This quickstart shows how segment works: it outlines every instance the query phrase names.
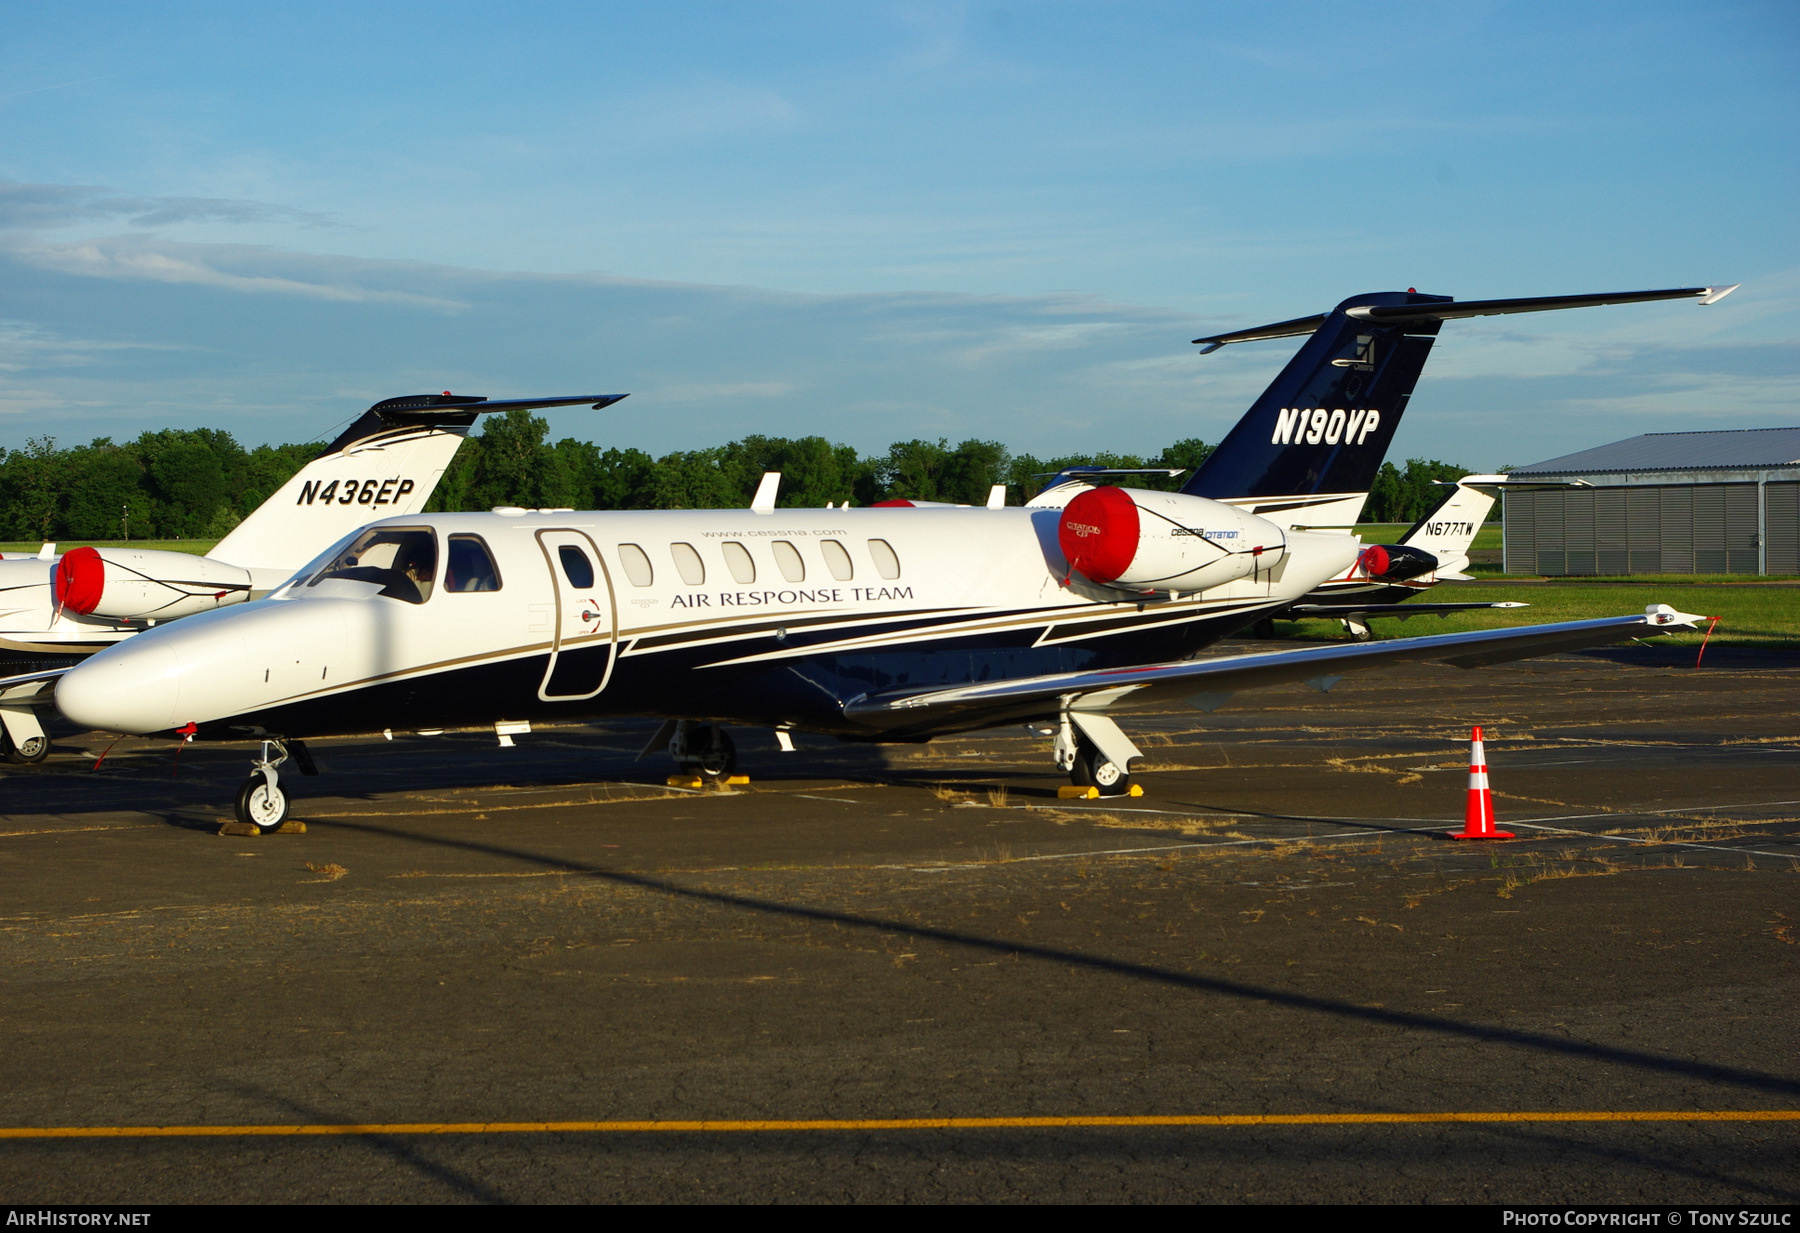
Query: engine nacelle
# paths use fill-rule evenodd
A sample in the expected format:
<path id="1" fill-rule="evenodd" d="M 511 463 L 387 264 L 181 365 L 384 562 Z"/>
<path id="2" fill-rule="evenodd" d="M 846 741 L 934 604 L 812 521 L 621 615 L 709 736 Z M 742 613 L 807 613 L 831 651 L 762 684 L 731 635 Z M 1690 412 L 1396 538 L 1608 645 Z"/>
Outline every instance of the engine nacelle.
<path id="1" fill-rule="evenodd" d="M 62 555 L 53 572 L 53 589 L 57 605 L 75 613 L 114 619 L 172 619 L 243 601 L 250 594 L 251 580 L 248 570 L 192 554 L 144 549 L 80 547 Z"/>
<path id="2" fill-rule="evenodd" d="M 1104 486 L 1081 492 L 1064 507 L 1058 527 L 1060 546 L 1072 569 L 1094 582 L 1142 591 L 1157 590 L 1202 591 L 1276 566 L 1286 551 L 1285 533 L 1279 526 L 1226 504 L 1190 495 Z"/>
<path id="3" fill-rule="evenodd" d="M 1404 545 L 1369 545 L 1358 556 L 1358 568 L 1365 577 L 1376 580 L 1396 582 L 1412 579 L 1435 571 L 1440 563 L 1436 556 L 1420 549 Z"/>

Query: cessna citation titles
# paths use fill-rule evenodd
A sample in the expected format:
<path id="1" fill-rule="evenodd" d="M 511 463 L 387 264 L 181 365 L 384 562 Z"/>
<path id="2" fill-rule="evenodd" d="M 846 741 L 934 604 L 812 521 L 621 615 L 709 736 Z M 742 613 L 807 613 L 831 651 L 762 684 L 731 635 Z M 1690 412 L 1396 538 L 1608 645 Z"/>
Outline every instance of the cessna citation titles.
<path id="1" fill-rule="evenodd" d="M 776 509 L 766 491 L 748 511 L 582 512 L 517 510 L 388 518 L 349 535 L 262 600 L 159 627 L 90 658 L 57 682 L 55 703 L 74 723 L 124 733 L 261 742 L 261 755 L 237 799 L 242 819 L 272 830 L 288 809 L 278 769 L 290 752 L 307 768 L 306 737 L 489 725 L 504 736 L 535 722 L 629 715 L 662 718 L 670 752 L 686 765 L 719 776 L 735 768 L 725 723 L 814 732 L 856 741 L 907 742 L 1002 724 L 1048 725 L 1058 767 L 1107 795 L 1127 791 L 1137 749 L 1111 716 L 1136 703 L 1186 698 L 1210 710 L 1237 690 L 1298 680 L 1328 688 L 1344 670 L 1425 659 L 1474 666 L 1689 627 L 1697 619 L 1657 604 L 1643 615 L 1196 660 L 1194 653 L 1352 571 L 1364 548 L 1347 530 L 1301 530 L 1294 518 L 1361 503 L 1440 324 L 1447 317 L 1718 294 L 1694 289 L 1470 304 L 1409 292 L 1356 297 L 1321 316 L 1198 341 L 1213 344 L 1306 333 L 1310 340 L 1180 493 L 1058 483 L 1023 508 Z M 1271 441 L 1283 407 L 1379 408 L 1333 444 L 1296 431 L 1286 446 Z"/>

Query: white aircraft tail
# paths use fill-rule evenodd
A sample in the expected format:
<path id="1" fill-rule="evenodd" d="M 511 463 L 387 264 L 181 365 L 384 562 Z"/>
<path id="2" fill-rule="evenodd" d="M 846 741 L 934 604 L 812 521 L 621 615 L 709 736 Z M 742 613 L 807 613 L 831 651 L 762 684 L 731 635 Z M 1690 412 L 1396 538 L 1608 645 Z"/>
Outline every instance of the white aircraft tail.
<path id="1" fill-rule="evenodd" d="M 479 413 L 587 403 L 597 408 L 618 400 L 623 394 L 497 401 L 445 394 L 394 398 L 377 403 L 237 526 L 208 554 L 212 559 L 249 569 L 260 588 L 285 579 L 337 540 L 375 519 L 420 513 Z"/>
<path id="2" fill-rule="evenodd" d="M 1499 487 L 1507 482 L 1505 475 L 1470 475 L 1458 480 L 1446 493 L 1443 499 L 1400 538 L 1399 544 L 1420 549 L 1436 556 L 1439 562 L 1436 574 L 1438 578 L 1464 573 L 1469 565 L 1469 553 L 1473 540 L 1490 513 L 1497 497 Z"/>

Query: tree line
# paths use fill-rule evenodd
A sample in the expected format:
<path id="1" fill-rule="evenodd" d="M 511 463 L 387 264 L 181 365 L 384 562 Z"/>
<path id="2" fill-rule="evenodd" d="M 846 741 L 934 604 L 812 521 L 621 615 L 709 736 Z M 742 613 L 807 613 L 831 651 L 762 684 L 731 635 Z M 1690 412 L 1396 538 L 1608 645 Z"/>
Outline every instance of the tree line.
<path id="1" fill-rule="evenodd" d="M 868 455 L 818 436 L 787 438 L 752 435 L 723 445 L 662 455 L 565 438 L 552 444 L 544 418 L 518 410 L 483 420 L 483 429 L 460 448 L 427 508 L 432 511 L 476 511 L 504 505 L 585 509 L 741 508 L 747 506 L 765 470 L 783 473 L 779 505 L 796 509 L 906 499 L 983 504 L 993 484 L 1006 483 L 1009 504 L 1022 504 L 1053 474 L 1069 466 L 1196 468 L 1213 448 L 1196 437 L 1177 441 L 1153 456 L 1098 453 L 1049 458 L 1013 453 L 999 442 L 970 439 L 953 446 L 945 439 L 895 442 L 884 453 Z M 121 443 L 102 437 L 82 446 L 59 448 L 53 437 L 34 437 L 22 450 L 0 450 L 0 540 L 219 539 L 319 452 L 319 444 L 265 445 L 246 450 L 226 431 L 164 429 Z M 1413 522 L 1442 493 L 1431 481 L 1461 477 L 1467 468 L 1414 459 L 1401 470 L 1384 463 L 1364 517 L 1371 521 Z M 1124 481 L 1140 487 L 1175 490 L 1187 477 L 1136 476 Z"/>

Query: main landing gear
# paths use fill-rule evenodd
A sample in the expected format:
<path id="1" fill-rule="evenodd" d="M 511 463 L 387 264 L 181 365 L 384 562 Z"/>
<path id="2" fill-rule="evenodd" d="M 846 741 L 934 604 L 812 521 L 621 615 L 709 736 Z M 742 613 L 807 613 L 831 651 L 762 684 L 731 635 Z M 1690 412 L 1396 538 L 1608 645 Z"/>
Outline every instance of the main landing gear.
<path id="1" fill-rule="evenodd" d="M 50 750 L 50 743 L 32 710 L 22 708 L 0 708 L 0 756 L 8 762 L 18 764 L 35 764 L 44 761 Z"/>
<path id="2" fill-rule="evenodd" d="M 1064 711 L 1056 732 L 1054 755 L 1057 767 L 1069 774 L 1073 785 L 1078 788 L 1094 788 L 1103 797 L 1130 795 L 1133 787 L 1129 765 L 1142 754 L 1112 719 L 1098 713 Z"/>
<path id="3" fill-rule="evenodd" d="M 50 750 L 50 741 L 41 731 L 35 735 L 28 735 L 16 743 L 4 728 L 0 728 L 0 755 L 8 762 L 18 764 L 38 764 L 46 759 Z"/>
<path id="4" fill-rule="evenodd" d="M 1092 743 L 1084 740 L 1079 742 L 1070 776 L 1074 786 L 1099 788 L 1101 796 L 1128 795 L 1131 787 L 1131 778 L 1128 772 L 1109 759 Z"/>
<path id="5" fill-rule="evenodd" d="M 719 724 L 685 720 L 677 722 L 667 748 L 682 772 L 723 782 L 735 774 L 737 767 L 737 753 L 732 738 Z"/>

